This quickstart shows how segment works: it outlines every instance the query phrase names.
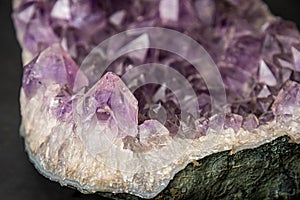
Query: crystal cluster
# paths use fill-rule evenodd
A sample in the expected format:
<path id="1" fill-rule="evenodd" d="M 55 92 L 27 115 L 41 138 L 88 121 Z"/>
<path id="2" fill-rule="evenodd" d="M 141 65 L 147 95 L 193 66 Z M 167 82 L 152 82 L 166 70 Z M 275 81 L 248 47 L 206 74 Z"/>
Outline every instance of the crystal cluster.
<path id="1" fill-rule="evenodd" d="M 63 184 L 71 185 L 82 191 L 94 192 L 98 191 L 127 192 L 144 197 L 152 197 L 158 194 L 173 176 L 193 159 L 200 158 L 213 153 L 230 149 L 237 150 L 255 147 L 287 133 L 297 141 L 300 137 L 297 131 L 300 103 L 300 35 L 294 24 L 271 15 L 264 4 L 259 0 L 155 0 L 151 1 L 143 0 L 50 0 L 14 1 L 14 11 L 13 15 L 18 38 L 23 50 L 24 72 L 21 93 L 21 102 L 23 121 L 23 132 L 31 158 L 42 173 Z M 218 132 L 211 128 L 217 124 L 218 118 L 211 113 L 211 101 L 208 89 L 203 79 L 190 63 L 176 55 L 157 49 L 142 49 L 122 56 L 113 62 L 105 75 L 95 83 L 89 82 L 89 77 L 79 67 L 91 50 L 104 40 L 122 31 L 141 27 L 162 27 L 176 30 L 187 35 L 195 40 L 206 49 L 218 67 L 226 88 L 227 102 L 224 124 Z M 182 133 L 181 137 L 174 137 L 174 133 L 183 128 L 181 118 L 183 111 L 174 95 L 183 88 L 171 91 L 163 86 L 152 84 L 145 85 L 132 93 L 119 77 L 135 66 L 151 62 L 162 63 L 179 71 L 192 86 L 197 95 L 199 119 L 187 118 L 186 124 L 192 124 L 192 136 Z M 140 36 L 139 42 L 147 46 L 149 42 L 146 37 Z M 163 121 L 152 119 L 154 115 L 167 115 Z M 191 49 L 186 49 L 186 54 L 193 53 Z M 130 45 L 138 45 L 136 41 L 132 41 Z M 190 144 L 189 149 L 184 148 L 186 143 Z"/>

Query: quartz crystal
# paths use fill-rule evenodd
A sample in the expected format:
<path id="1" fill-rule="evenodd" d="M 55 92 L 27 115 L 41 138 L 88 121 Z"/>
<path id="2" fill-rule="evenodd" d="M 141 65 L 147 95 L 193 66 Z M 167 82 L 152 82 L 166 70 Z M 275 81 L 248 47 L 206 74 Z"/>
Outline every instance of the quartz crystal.
<path id="1" fill-rule="evenodd" d="M 13 18 L 22 50 L 24 69 L 21 92 L 22 134 L 25 138 L 26 148 L 31 160 L 42 174 L 64 185 L 70 185 L 85 193 L 103 192 L 128 193 L 147 198 L 152 198 L 161 192 L 178 171 L 184 169 L 186 165 L 192 161 L 220 151 L 231 150 L 235 152 L 243 149 L 257 147 L 287 133 L 295 142 L 299 142 L 300 114 L 300 35 L 295 25 L 270 14 L 266 6 L 259 0 L 129 0 L 124 1 L 118 0 L 14 0 Z M 111 50 L 119 50 L 123 46 L 141 49 L 120 56 L 112 62 L 100 79 L 91 81 L 92 72 L 88 73 L 80 67 L 84 60 L 95 47 L 110 37 L 123 31 L 144 27 L 160 27 L 175 30 L 186 35 L 199 43 L 208 53 L 218 68 L 225 88 L 227 103 L 222 114 L 213 114 L 209 88 L 204 78 L 189 61 L 171 52 L 151 48 L 151 35 L 142 34 L 121 44 L 113 41 L 108 45 Z M 133 90 L 122 77 L 127 72 L 145 63 L 161 63 L 179 72 L 191 86 L 196 95 L 195 99 L 181 93 L 185 91 L 183 82 L 175 82 L 169 79 L 165 84 L 149 83 Z M 192 115 L 190 110 L 180 108 L 180 102 L 184 102 L 185 107 L 197 101 L 198 107 L 193 110 L 198 115 Z M 182 47 L 182 52 L 189 56 L 193 55 L 195 49 Z M 165 80 L 169 73 L 160 73 L 156 80 Z M 182 43 L 174 38 L 170 38 L 170 43 Z M 169 80 L 173 86 L 172 90 L 165 86 Z M 141 74 L 135 84 L 144 78 Z M 214 78 L 208 73 L 210 80 Z"/>

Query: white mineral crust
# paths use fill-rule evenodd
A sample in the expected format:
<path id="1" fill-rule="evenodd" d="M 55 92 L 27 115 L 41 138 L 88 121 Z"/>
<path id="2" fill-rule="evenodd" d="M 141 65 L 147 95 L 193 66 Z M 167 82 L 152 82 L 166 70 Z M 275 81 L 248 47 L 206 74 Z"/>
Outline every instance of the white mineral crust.
<path id="1" fill-rule="evenodd" d="M 230 128 L 217 132 L 209 128 L 207 135 L 196 139 L 186 139 L 177 137 L 171 138 L 168 134 L 168 130 L 157 122 L 154 126 L 155 130 L 162 130 L 158 134 L 162 141 L 158 147 L 145 151 L 134 151 L 124 148 L 124 144 L 122 138 L 114 137 L 113 139 L 102 133 L 101 127 L 97 124 L 90 124 L 87 134 L 98 136 L 97 143 L 93 141 L 83 141 L 80 131 L 83 127 L 78 127 L 74 128 L 74 123 L 68 123 L 57 120 L 56 117 L 47 112 L 47 106 L 45 102 L 51 102 L 51 96 L 58 86 L 54 84 L 44 93 L 39 92 L 34 97 L 29 100 L 26 99 L 23 89 L 21 89 L 22 134 L 26 142 L 26 147 L 32 161 L 40 172 L 51 179 L 59 182 L 63 185 L 70 185 L 75 187 L 83 193 L 93 193 L 99 191 L 107 191 L 115 193 L 126 192 L 146 198 L 151 198 L 155 196 L 164 189 L 177 172 L 185 168 L 187 164 L 194 160 L 199 159 L 217 152 L 229 150 L 233 153 L 248 148 L 254 148 L 271 141 L 280 136 L 288 135 L 296 142 L 300 142 L 300 117 L 294 115 L 289 117 L 281 118 L 277 117 L 272 121 L 253 130 L 251 132 L 241 129 L 236 132 Z M 299 113 L 299 108 L 295 108 L 294 113 Z M 106 133 L 113 135 L 116 133 L 108 132 Z M 144 135 L 145 138 L 150 135 Z"/>

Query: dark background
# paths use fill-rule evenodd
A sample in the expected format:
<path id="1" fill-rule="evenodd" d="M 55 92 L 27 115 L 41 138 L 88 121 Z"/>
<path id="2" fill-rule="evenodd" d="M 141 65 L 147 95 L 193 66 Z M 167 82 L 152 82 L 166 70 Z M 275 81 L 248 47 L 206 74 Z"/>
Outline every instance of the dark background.
<path id="1" fill-rule="evenodd" d="M 62 187 L 58 184 L 47 179 L 38 173 L 28 159 L 24 149 L 23 141 L 20 137 L 18 132 L 20 121 L 19 104 L 18 100 L 22 69 L 21 64 L 21 53 L 20 48 L 16 40 L 15 34 L 11 18 L 11 0 L 0 0 L 0 199 L 10 200 L 15 199 L 40 199 L 38 200 L 50 199 L 104 199 L 97 195 L 84 195 L 72 189 L 66 187 Z M 297 23 L 298 28 L 300 28 L 300 0 L 265 0 L 274 14 L 280 16 L 285 19 L 293 21 Z"/>

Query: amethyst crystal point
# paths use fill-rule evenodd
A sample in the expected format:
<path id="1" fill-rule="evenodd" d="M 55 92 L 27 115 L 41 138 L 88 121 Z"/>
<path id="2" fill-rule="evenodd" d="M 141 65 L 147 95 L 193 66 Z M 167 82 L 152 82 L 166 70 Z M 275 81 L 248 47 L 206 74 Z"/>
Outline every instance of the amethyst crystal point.
<path id="1" fill-rule="evenodd" d="M 299 113 L 300 101 L 300 84 L 296 82 L 290 81 L 288 81 L 283 87 L 278 94 L 272 106 L 273 113 L 276 115 L 294 115 Z"/>
<path id="2" fill-rule="evenodd" d="M 26 62 L 32 59 L 32 57 L 53 43 L 58 42 L 59 40 L 50 25 L 50 18 L 48 14 L 50 5 L 52 4 L 48 4 L 44 2 L 32 1 L 22 1 L 22 3 L 16 3 L 17 1 L 14 2 L 15 11 L 13 15 L 17 31 L 18 38 L 20 42 L 23 47 L 23 61 Z"/>
<path id="3" fill-rule="evenodd" d="M 171 137 L 170 137 L 168 129 L 159 122 L 155 120 L 148 120 L 139 126 L 139 140 L 143 147 L 149 150 L 152 149 L 158 149 L 163 147 L 167 145 L 171 142 Z"/>
<path id="4" fill-rule="evenodd" d="M 118 76 L 110 72 L 106 73 L 87 93 L 83 98 L 82 103 L 82 110 L 77 111 L 82 117 L 85 124 L 87 119 L 89 123 L 99 123 L 99 126 L 106 126 L 108 130 L 114 128 L 110 134 L 123 138 L 127 136 L 135 137 L 137 135 L 138 115 L 138 103 L 136 99 L 127 87 Z M 82 132 L 83 136 L 88 135 Z M 92 117 L 96 115 L 96 118 Z"/>
<path id="5" fill-rule="evenodd" d="M 224 127 L 225 129 L 230 128 L 231 128 L 236 132 L 240 129 L 243 121 L 243 117 L 239 115 L 235 114 L 228 114 L 225 119 Z"/>
<path id="6" fill-rule="evenodd" d="M 54 44 L 43 51 L 35 58 L 28 64 L 24 67 L 23 86 L 26 97 L 30 98 L 35 95 L 38 89 L 41 88 L 45 92 L 47 88 L 53 85 L 57 84 L 59 88 L 64 88 L 68 91 L 73 92 L 75 88 L 74 89 L 75 78 L 77 78 L 77 87 L 82 87 L 88 85 L 85 75 L 80 72 L 77 65 L 69 56 L 63 49 L 59 44 Z"/>
<path id="7" fill-rule="evenodd" d="M 300 76 L 300 35 L 293 23 L 284 21 L 271 15 L 264 4 L 259 0 L 166 0 L 144 1 L 130 0 L 126 1 L 66 0 L 36 1 L 15 0 L 13 16 L 18 38 L 23 50 L 24 71 L 21 92 L 22 131 L 30 158 L 42 174 L 64 185 L 70 185 L 85 193 L 103 192 L 128 193 L 147 198 L 154 197 L 162 191 L 177 172 L 185 168 L 188 163 L 220 151 L 230 150 L 234 152 L 248 148 L 253 148 L 286 134 L 299 142 L 300 114 L 299 88 Z M 106 39 L 120 32 L 130 29 L 155 26 L 158 31 L 154 34 L 132 31 L 121 41 L 109 40 L 107 49 L 96 49 L 95 60 L 84 62 L 89 52 Z M 171 28 L 198 42 L 212 57 L 206 60 L 204 49 L 199 55 L 192 44 L 187 44 L 177 38 L 163 35 L 163 29 L 157 27 Z M 130 74 L 135 69 L 146 63 L 161 63 L 181 75 L 184 81 L 179 81 L 160 65 L 160 71 L 153 76 L 148 76 L 154 68 L 150 68 L 144 73 Z M 227 104 L 220 105 L 221 114 L 212 112 L 214 103 L 223 98 L 212 98 L 211 91 L 221 91 L 217 88 L 226 88 Z M 123 55 L 111 62 L 110 68 L 102 70 L 102 64 L 97 63 L 97 58 L 116 57 L 115 52 L 131 49 L 140 49 Z M 202 67 L 213 66 L 207 61 L 214 61 L 220 74 L 209 72 L 209 67 L 201 75 L 191 63 L 195 64 L 200 59 Z M 159 49 L 149 48 L 154 43 L 178 48 L 170 52 Z M 217 76 L 222 78 L 224 85 L 220 87 L 214 81 Z M 131 86 L 143 85 L 134 92 Z M 186 94 L 189 87 L 196 95 Z M 126 74 L 135 79 L 123 79 Z M 88 66 L 79 68 L 82 63 L 87 63 Z M 175 50 L 181 52 L 178 57 Z M 101 71 L 106 72 L 101 78 Z M 142 85 L 147 80 L 153 80 Z"/>

